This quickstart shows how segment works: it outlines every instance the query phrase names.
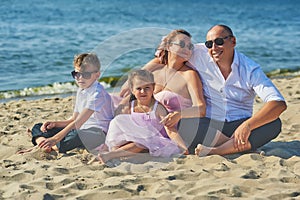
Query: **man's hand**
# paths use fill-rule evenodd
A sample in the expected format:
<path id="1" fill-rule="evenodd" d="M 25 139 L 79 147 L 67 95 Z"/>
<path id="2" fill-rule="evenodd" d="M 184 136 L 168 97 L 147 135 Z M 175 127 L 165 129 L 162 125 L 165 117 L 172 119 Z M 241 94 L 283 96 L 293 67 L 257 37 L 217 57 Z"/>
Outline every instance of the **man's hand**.
<path id="1" fill-rule="evenodd" d="M 241 151 L 245 150 L 246 146 L 247 142 L 248 144 L 248 139 L 251 133 L 251 131 L 249 123 L 246 121 L 245 121 L 236 129 L 232 137 L 234 138 L 234 147 Z"/>

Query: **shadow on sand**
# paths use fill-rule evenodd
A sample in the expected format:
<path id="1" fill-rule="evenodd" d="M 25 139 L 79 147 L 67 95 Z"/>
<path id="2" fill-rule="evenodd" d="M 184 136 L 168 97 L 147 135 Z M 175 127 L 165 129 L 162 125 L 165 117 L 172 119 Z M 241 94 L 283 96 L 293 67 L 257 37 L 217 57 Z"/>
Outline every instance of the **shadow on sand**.
<path id="1" fill-rule="evenodd" d="M 279 157 L 284 159 L 288 159 L 294 156 L 296 156 L 300 157 L 300 141 L 296 140 L 297 141 L 291 141 L 287 142 L 277 141 L 271 142 L 258 149 L 254 152 L 248 152 L 236 154 L 227 155 L 223 156 L 229 159 L 235 159 L 244 154 L 251 153 L 255 153 L 262 154 L 265 156 L 274 156 Z"/>
<path id="2" fill-rule="evenodd" d="M 283 142 L 281 141 L 271 142 L 267 144 L 260 148 L 260 150 L 264 151 L 266 154 L 266 156 L 277 156 L 282 158 L 287 159 L 294 156 L 300 156 L 300 141 L 296 140 L 297 141 Z"/>

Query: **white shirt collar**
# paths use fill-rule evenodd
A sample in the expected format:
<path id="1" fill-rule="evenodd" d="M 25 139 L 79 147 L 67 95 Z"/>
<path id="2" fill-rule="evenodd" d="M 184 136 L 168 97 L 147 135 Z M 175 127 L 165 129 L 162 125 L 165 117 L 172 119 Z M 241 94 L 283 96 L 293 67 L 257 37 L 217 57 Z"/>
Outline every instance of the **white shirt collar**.
<path id="1" fill-rule="evenodd" d="M 85 89 L 81 89 L 80 92 L 83 93 L 90 93 L 95 91 L 95 88 L 97 88 L 98 81 L 97 80 L 95 81 L 90 85 L 91 86 Z"/>

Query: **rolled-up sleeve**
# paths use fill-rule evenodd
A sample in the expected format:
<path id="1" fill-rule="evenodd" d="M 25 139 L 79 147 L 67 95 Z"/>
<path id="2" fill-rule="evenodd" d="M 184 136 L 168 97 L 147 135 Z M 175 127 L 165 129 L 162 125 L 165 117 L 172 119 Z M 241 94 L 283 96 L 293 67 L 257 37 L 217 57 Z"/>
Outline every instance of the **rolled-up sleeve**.
<path id="1" fill-rule="evenodd" d="M 261 69 L 262 68 L 256 68 L 251 74 L 251 79 L 252 87 L 256 93 L 264 102 L 275 101 L 285 101 L 283 96 L 282 95 L 273 83 L 265 74 Z"/>

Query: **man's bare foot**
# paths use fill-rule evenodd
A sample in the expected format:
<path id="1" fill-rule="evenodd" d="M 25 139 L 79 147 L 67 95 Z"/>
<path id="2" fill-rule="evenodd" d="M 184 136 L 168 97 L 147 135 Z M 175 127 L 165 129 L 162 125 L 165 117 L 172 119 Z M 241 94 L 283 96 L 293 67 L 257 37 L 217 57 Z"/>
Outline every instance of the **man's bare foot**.
<path id="1" fill-rule="evenodd" d="M 195 149 L 195 155 L 199 155 L 197 156 L 202 157 L 206 156 L 211 154 L 210 153 L 213 148 L 211 147 L 207 147 L 201 144 L 198 144 L 196 148 Z"/>

